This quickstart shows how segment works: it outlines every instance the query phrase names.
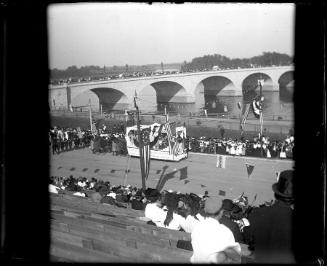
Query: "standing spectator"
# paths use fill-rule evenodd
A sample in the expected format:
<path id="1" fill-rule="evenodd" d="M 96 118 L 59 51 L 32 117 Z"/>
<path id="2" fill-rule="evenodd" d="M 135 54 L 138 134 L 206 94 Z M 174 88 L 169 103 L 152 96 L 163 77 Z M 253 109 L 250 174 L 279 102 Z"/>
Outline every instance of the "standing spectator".
<path id="1" fill-rule="evenodd" d="M 225 135 L 225 130 L 223 126 L 220 126 L 220 133 L 221 139 L 223 139 Z"/>
<path id="2" fill-rule="evenodd" d="M 112 142 L 112 153 L 115 157 L 117 154 L 117 152 L 118 150 L 116 137 L 113 137 Z"/>
<path id="3" fill-rule="evenodd" d="M 280 173 L 279 179 L 277 183 L 273 184 L 272 188 L 276 199 L 275 203 L 271 206 L 254 209 L 249 215 L 248 219 L 251 226 L 245 227 L 244 232 L 248 241 L 251 239 L 254 249 L 255 263 L 295 263 L 294 255 L 292 251 L 292 228 L 293 206 L 293 187 L 292 183 L 293 175 L 293 170 L 287 170 Z"/>

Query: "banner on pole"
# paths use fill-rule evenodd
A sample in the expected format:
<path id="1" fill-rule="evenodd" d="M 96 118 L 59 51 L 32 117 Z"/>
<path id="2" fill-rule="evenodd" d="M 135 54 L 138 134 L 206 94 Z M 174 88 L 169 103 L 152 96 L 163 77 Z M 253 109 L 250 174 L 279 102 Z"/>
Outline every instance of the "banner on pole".
<path id="1" fill-rule="evenodd" d="M 219 168 L 225 168 L 226 162 L 226 156 L 222 155 L 218 155 L 217 158 L 217 162 L 216 167 Z"/>
<path id="2" fill-rule="evenodd" d="M 247 163 L 245 164 L 246 166 L 248 177 L 250 177 L 254 169 L 254 165 L 248 164 Z"/>

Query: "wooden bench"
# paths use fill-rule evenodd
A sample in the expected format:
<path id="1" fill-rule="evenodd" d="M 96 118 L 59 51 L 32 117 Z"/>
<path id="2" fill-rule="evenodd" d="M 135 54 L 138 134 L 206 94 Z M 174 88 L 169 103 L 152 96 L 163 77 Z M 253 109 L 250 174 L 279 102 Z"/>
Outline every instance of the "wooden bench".
<path id="1" fill-rule="evenodd" d="M 158 238 L 165 239 L 169 246 L 176 247 L 177 240 L 191 240 L 190 234 L 173 230 L 163 228 L 159 228 L 151 225 L 131 221 L 117 217 L 109 217 L 106 219 L 98 219 L 97 215 L 85 215 L 81 217 L 76 216 L 76 214 L 66 212 L 64 213 L 58 213 L 52 212 L 52 216 L 53 220 L 65 222 L 67 221 L 76 223 L 81 224 L 93 226 L 95 225 L 99 227 L 103 230 L 111 230 L 113 227 L 121 228 L 130 232 L 130 234 L 141 233 L 149 237 L 153 237 Z M 71 219 L 78 218 L 75 220 Z"/>
<path id="2" fill-rule="evenodd" d="M 136 217 L 142 216 L 144 215 L 144 211 L 139 210 L 135 210 L 131 208 L 121 208 L 113 205 L 97 203 L 91 201 L 91 199 L 77 196 L 66 195 L 64 194 L 60 195 L 56 194 L 54 194 L 50 196 L 50 200 L 51 204 L 61 205 L 63 206 L 72 207 L 76 209 L 79 208 L 79 209 L 84 211 L 85 210 L 94 211 L 111 214 L 113 210 L 116 213 L 121 213 L 125 215 L 125 216 Z"/>
<path id="3" fill-rule="evenodd" d="M 114 255 L 107 253 L 100 252 L 93 249 L 89 249 L 74 245 L 61 241 L 59 241 L 52 237 L 50 249 L 50 261 L 53 262 L 127 262 L 129 261 Z"/>
<path id="4" fill-rule="evenodd" d="M 83 249 L 87 248 L 92 259 L 86 261 L 102 262 L 100 261 L 122 262 L 188 262 L 193 252 L 176 248 L 177 240 L 191 240 L 190 234 L 183 232 L 162 228 L 158 228 L 138 219 L 139 216 L 144 216 L 144 211 L 140 211 L 127 208 L 120 208 L 115 206 L 95 203 L 86 198 L 76 196 L 60 195 L 53 194 L 51 198 L 52 219 L 51 224 L 53 251 L 50 255 L 53 261 L 84 261 L 83 254 L 79 254 Z M 77 254 L 70 257 L 67 250 L 62 250 L 62 245 L 73 245 L 75 249 L 71 250 Z M 93 252 L 103 252 L 106 257 L 100 256 L 99 259 L 92 257 Z M 247 253 L 247 245 L 240 244 L 246 255 Z"/>
<path id="5" fill-rule="evenodd" d="M 113 224 L 103 223 L 106 221 L 96 221 L 79 217 L 69 217 L 62 215 L 54 214 L 54 219 L 51 223 L 51 239 L 73 245 L 83 248 L 93 249 L 97 251 L 105 252 L 131 262 L 151 262 L 155 261 L 160 262 L 188 262 L 192 254 L 191 252 L 171 247 L 167 238 L 163 240 L 154 236 L 150 236 L 128 230 L 121 224 Z"/>
<path id="6" fill-rule="evenodd" d="M 58 209 L 52 211 L 53 215 L 57 214 L 61 214 L 67 216 L 74 217 L 78 217 L 94 221 L 103 221 L 102 224 L 106 224 L 110 225 L 119 226 L 124 228 L 130 231 L 139 232 L 143 234 L 150 235 L 170 240 L 177 243 L 178 240 L 190 240 L 191 238 L 190 234 L 188 233 L 164 228 L 156 227 L 152 225 L 148 225 L 145 221 L 139 220 L 136 218 L 127 218 L 123 216 L 109 216 L 97 213 L 76 212 L 70 208 L 68 212 L 66 209 L 57 210 L 61 207 L 58 208 L 55 206 L 53 207 Z"/>

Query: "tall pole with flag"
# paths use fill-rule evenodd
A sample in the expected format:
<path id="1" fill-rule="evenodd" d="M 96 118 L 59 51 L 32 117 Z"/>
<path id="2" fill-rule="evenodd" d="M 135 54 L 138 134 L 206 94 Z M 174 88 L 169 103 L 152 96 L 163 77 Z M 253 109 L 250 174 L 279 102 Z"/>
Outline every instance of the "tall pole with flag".
<path id="1" fill-rule="evenodd" d="M 262 79 L 259 79 L 261 80 L 257 83 L 259 83 L 260 95 L 260 101 L 259 99 L 261 108 L 260 111 L 260 133 L 261 145 L 260 149 L 261 153 L 261 157 L 263 157 L 263 140 L 262 136 L 263 126 L 263 115 L 262 104 L 263 100 L 262 91 Z"/>
<path id="2" fill-rule="evenodd" d="M 260 102 L 261 106 L 260 117 L 260 137 L 262 137 L 263 121 L 262 103 L 263 102 L 262 89 L 262 80 L 259 81 L 260 95 Z"/>
<path id="3" fill-rule="evenodd" d="M 144 190 L 146 189 L 145 178 L 144 160 L 144 154 L 143 145 L 144 147 L 143 140 L 141 134 L 140 122 L 139 115 L 139 109 L 136 103 L 136 99 L 137 95 L 135 90 L 134 103 L 134 105 L 136 109 L 137 121 L 137 127 L 139 144 L 140 162 L 141 171 L 142 183 L 142 189 Z"/>
<path id="4" fill-rule="evenodd" d="M 90 127 L 91 133 L 93 131 L 92 120 L 92 115 L 91 106 L 91 102 L 89 98 L 89 105 L 88 103 L 89 107 L 89 113 Z"/>

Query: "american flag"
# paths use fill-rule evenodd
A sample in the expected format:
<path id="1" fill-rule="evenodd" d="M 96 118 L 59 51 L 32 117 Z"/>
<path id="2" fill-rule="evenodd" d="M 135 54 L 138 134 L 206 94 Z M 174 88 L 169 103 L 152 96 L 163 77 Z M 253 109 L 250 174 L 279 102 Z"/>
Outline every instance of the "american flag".
<path id="1" fill-rule="evenodd" d="M 144 169 L 145 179 L 147 179 L 149 174 L 150 166 L 150 146 L 149 144 L 145 144 L 142 149 L 143 149 L 143 155 L 142 162 L 144 166 Z"/>
<path id="2" fill-rule="evenodd" d="M 150 166 L 150 139 L 149 137 L 150 131 L 149 129 L 145 129 L 141 131 L 141 135 L 143 143 L 143 145 L 140 156 L 141 158 L 141 162 L 143 165 L 145 179 L 147 179 L 149 174 Z"/>
<path id="3" fill-rule="evenodd" d="M 260 118 L 260 115 L 262 111 L 262 104 L 261 99 L 254 99 L 252 103 L 252 109 L 254 114 L 256 118 Z"/>

